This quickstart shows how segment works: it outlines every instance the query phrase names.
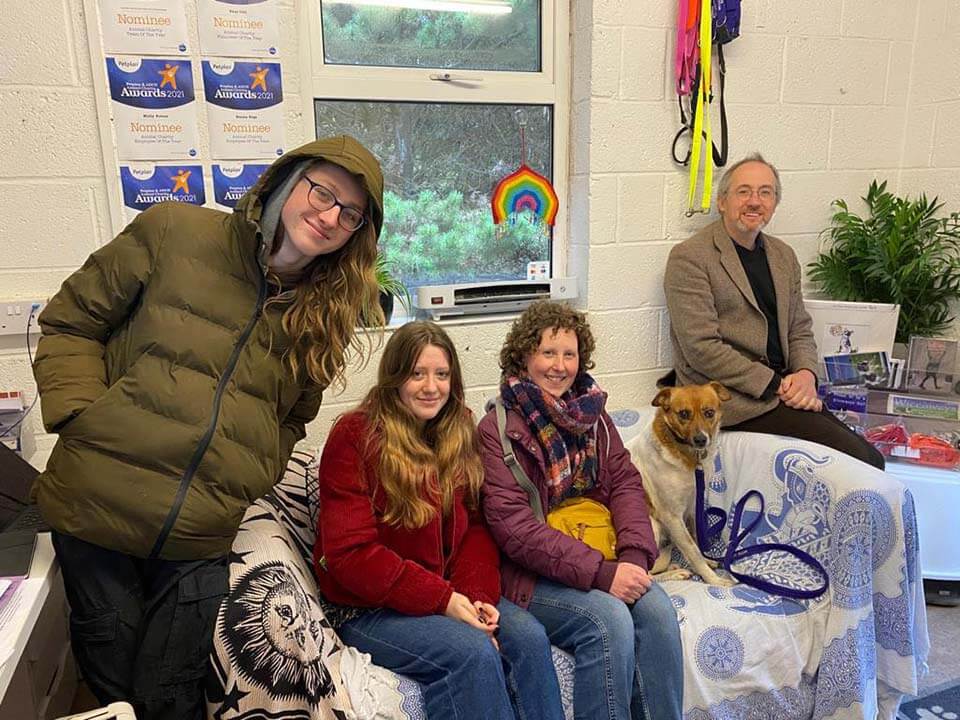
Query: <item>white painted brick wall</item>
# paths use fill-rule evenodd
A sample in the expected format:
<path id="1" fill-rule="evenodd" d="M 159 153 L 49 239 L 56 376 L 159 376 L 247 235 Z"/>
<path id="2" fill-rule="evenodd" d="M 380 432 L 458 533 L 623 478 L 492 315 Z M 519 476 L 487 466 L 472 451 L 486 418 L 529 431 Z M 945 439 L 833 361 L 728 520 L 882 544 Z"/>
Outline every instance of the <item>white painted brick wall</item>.
<path id="1" fill-rule="evenodd" d="M 900 164 L 900 147 L 904 129 L 906 111 L 904 106 L 894 107 L 842 107 L 834 109 L 831 138 L 830 167 L 848 168 L 881 169 L 897 168 Z"/>
<path id="2" fill-rule="evenodd" d="M 752 32 L 786 36 L 814 36 L 829 37 L 838 35 L 841 19 L 842 3 L 835 0 L 805 0 L 801 3 L 790 0 L 766 0 L 752 4 L 746 9 L 742 23 L 746 33 Z"/>
<path id="3" fill-rule="evenodd" d="M 783 36 L 766 35 L 758 33 L 749 33 L 742 36 L 724 48 L 725 63 L 729 80 L 725 90 L 726 104 L 731 105 L 739 103 L 764 104 L 772 104 L 780 102 L 783 66 L 782 61 L 786 40 Z M 673 60 L 673 43 L 671 42 L 671 63 Z M 669 75 L 672 84 L 674 75 L 672 71 Z"/>
<path id="4" fill-rule="evenodd" d="M 912 40 L 916 18 L 916 11 L 919 0 L 899 0 L 895 2 L 876 2 L 872 0 L 844 0 L 841 32 L 842 36 L 863 38 Z"/>
<path id="5" fill-rule="evenodd" d="M 659 199 L 663 197 L 665 178 L 661 175 L 641 175 L 621 174 L 619 180 L 617 200 L 619 205 L 613 210 L 618 222 L 616 240 L 621 243 L 630 243 L 652 241 L 659 241 L 663 239 L 663 208 Z M 652 199 L 638 203 L 638 198 Z M 600 238 L 594 238 L 595 243 Z"/>
<path id="6" fill-rule="evenodd" d="M 662 286 L 663 272 L 672 243 L 591 246 L 590 259 L 590 291 L 589 304 L 590 310 L 605 310 L 623 308 L 663 306 L 665 302 Z M 598 342 L 603 340 L 598 335 Z"/>
<path id="7" fill-rule="evenodd" d="M 938 167 L 960 167 L 960 143 L 957 142 L 958 132 L 960 128 L 960 96 L 955 102 L 942 104 L 937 109 L 933 142 L 933 166 Z"/>
<path id="8" fill-rule="evenodd" d="M 960 205 L 960 48 L 960 5 L 954 0 L 803 0 L 766 0 L 744 4 L 743 36 L 727 48 L 731 159 L 759 149 L 782 168 L 786 197 L 770 229 L 794 244 L 803 263 L 814 257 L 818 232 L 829 222 L 829 202 L 839 196 L 854 202 L 873 177 L 886 178 L 903 192 L 937 194 L 954 210 Z M 679 125 L 673 87 L 674 0 L 577 0 L 572 3 L 571 217 L 569 261 L 579 274 L 598 337 L 597 373 L 616 407 L 649 403 L 657 378 L 671 362 L 662 288 L 663 266 L 672 243 L 691 235 L 714 216 L 685 218 L 687 175 L 671 161 L 668 148 Z M 110 239 L 106 194 L 81 0 L 42 0 L 12 4 L 0 32 L 5 68 L 0 79 L 0 233 L 0 297 L 49 295 L 90 250 Z M 463 353 L 470 405 L 478 412 L 498 382 L 497 356 L 508 322 L 452 327 L 451 331 Z M 301 117 L 296 19 L 293 0 L 283 0 L 281 7 L 289 146 L 306 140 Z M 365 371 L 352 374 L 347 391 L 337 397 L 329 392 L 318 420 L 310 426 L 308 443 L 319 445 L 333 418 L 356 403 L 373 380 L 376 358 Z M 33 390 L 25 353 L 8 340 L 0 344 L 0 384 Z M 713 130 L 720 131 L 716 107 Z"/>
<path id="9" fill-rule="evenodd" d="M 806 170 L 827 167 L 828 160 L 831 114 L 831 108 L 824 105 L 752 104 L 731 104 L 728 108 L 730 135 L 730 162 L 758 150 L 781 170 L 802 169 Z M 732 76 L 731 83 L 735 83 L 741 77 Z"/>
<path id="10" fill-rule="evenodd" d="M 944 198 L 960 199 L 958 173 L 940 170 L 960 166 L 960 142 L 955 131 L 960 119 L 960 51 L 953 40 L 960 31 L 960 6 L 953 0 L 886 2 L 882 0 L 768 0 L 743 5 L 743 37 L 726 47 L 730 160 L 758 150 L 781 168 L 786 196 L 769 230 L 792 243 L 803 266 L 817 255 L 819 231 L 828 225 L 832 200 L 843 196 L 855 207 L 872 179 L 889 179 L 891 187 L 936 189 Z M 620 94 L 613 96 L 609 57 L 604 59 L 601 78 L 595 58 L 579 56 L 574 39 L 574 73 L 584 62 L 591 67 L 591 105 L 572 130 L 573 143 L 579 148 L 578 173 L 588 167 L 593 181 L 587 187 L 608 187 L 611 174 L 619 177 L 616 240 L 590 234 L 588 306 L 608 321 L 624 312 L 660 305 L 656 355 L 633 355 L 639 363 L 650 357 L 658 368 L 638 367 L 631 373 L 597 367 L 614 400 L 618 393 L 647 402 L 652 393 L 651 378 L 670 365 L 669 326 L 662 293 L 663 268 L 671 243 L 687 238 L 717 215 L 685 217 L 688 177 L 669 158 L 669 144 L 678 127 L 673 72 L 673 1 L 664 0 L 638 5 L 627 0 L 603 0 L 592 3 L 593 23 L 582 24 L 596 43 L 598 25 L 607 37 L 612 27 L 621 27 Z M 645 53 L 626 41 L 634 26 L 667 28 L 665 66 L 648 69 L 650 79 L 663 79 L 664 98 L 659 100 L 626 92 L 628 73 L 636 77 L 636 63 Z M 598 334 L 598 357 L 617 364 L 626 350 L 623 330 Z M 610 197 L 593 193 L 576 201 L 577 212 L 588 212 L 587 228 L 609 215 Z M 651 38 L 647 56 L 659 53 L 659 35 Z M 712 114 L 714 134 L 719 134 L 717 107 Z"/>
<path id="11" fill-rule="evenodd" d="M 656 308 L 620 310 L 610 312 L 590 312 L 591 328 L 596 338 L 605 338 L 606 342 L 599 344 L 594 356 L 597 370 L 601 373 L 629 373 L 641 368 L 654 368 L 657 363 L 657 345 L 650 340 L 659 336 L 660 309 Z M 626 280 L 621 273 L 621 277 L 611 278 L 611 285 L 620 285 Z"/>
<path id="12" fill-rule="evenodd" d="M 960 211 L 960 135 L 956 132 L 960 99 L 960 45 L 955 41 L 960 34 L 960 4 L 955 0 L 924 0 L 919 2 L 912 59 L 904 137 L 902 169 L 899 184 L 901 191 L 916 194 L 924 192 L 929 196 L 938 196 L 946 205 L 947 210 Z"/>
<path id="13" fill-rule="evenodd" d="M 891 44 L 885 98 L 886 105 L 901 106 L 906 104 L 909 92 L 911 65 L 914 45 L 910 42 L 895 42 Z"/>
<path id="14" fill-rule="evenodd" d="M 784 102 L 838 105 L 879 105 L 884 100 L 885 72 L 889 56 L 889 42 L 848 38 L 794 37 L 787 38 L 784 78 Z"/>
<path id="15" fill-rule="evenodd" d="M 919 168 L 931 166 L 932 160 L 932 147 L 936 114 L 936 106 L 932 104 L 912 105 L 908 106 L 904 135 L 904 150 L 901 162 L 901 168 Z"/>
<path id="16" fill-rule="evenodd" d="M 648 29 L 636 27 L 625 27 L 622 31 L 622 55 L 620 63 L 620 97 L 629 100 L 660 100 L 664 98 L 665 79 L 673 74 L 666 71 L 670 65 L 666 52 L 667 48 L 667 29 Z"/>
<path id="17" fill-rule="evenodd" d="M 619 28 L 613 28 L 606 26 L 598 26 L 593 29 L 592 46 L 593 51 L 591 67 L 591 88 L 593 97 L 616 97 L 619 92 L 619 85 L 621 58 L 621 32 Z"/>

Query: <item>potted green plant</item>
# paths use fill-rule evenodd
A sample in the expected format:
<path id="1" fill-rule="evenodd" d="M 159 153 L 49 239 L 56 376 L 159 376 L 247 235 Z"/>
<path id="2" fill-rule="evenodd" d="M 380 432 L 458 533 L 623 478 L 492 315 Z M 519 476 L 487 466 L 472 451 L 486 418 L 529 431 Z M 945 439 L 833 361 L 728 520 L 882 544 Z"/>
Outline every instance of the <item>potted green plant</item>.
<path id="1" fill-rule="evenodd" d="M 873 181 L 864 200 L 870 213 L 864 218 L 851 211 L 844 200 L 838 198 L 831 205 L 834 210 L 830 226 L 821 233 L 820 254 L 808 265 L 809 277 L 828 298 L 849 301 L 896 303 L 901 306 L 896 336 L 896 343 L 906 343 L 911 336 L 937 336 L 946 333 L 953 321 L 953 304 L 960 296 L 960 212 L 938 217 L 943 205 L 936 197 L 929 201 L 924 194 L 915 199 L 897 196 L 888 191 L 886 182 Z"/>
<path id="2" fill-rule="evenodd" d="M 379 251 L 375 267 L 376 278 L 380 291 L 379 301 L 387 324 L 390 322 L 394 308 L 395 298 L 399 298 L 408 312 L 412 307 L 411 297 L 406 287 L 390 270 L 389 261 L 383 253 Z"/>

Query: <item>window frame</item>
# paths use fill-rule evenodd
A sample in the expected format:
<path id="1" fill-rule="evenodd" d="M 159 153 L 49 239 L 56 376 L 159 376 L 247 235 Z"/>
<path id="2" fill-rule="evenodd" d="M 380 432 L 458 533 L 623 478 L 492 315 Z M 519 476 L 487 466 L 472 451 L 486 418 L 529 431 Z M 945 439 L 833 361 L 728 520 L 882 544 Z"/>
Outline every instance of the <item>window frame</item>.
<path id="1" fill-rule="evenodd" d="M 438 102 L 485 104 L 547 104 L 553 107 L 553 157 L 552 182 L 560 201 L 550 249 L 552 277 L 563 277 L 568 274 L 569 226 L 569 186 L 571 90 L 570 86 L 569 7 L 563 0 L 541 0 L 541 71 L 535 72 L 384 67 L 361 65 L 327 65 L 324 61 L 320 0 L 298 0 L 298 34 L 302 80 L 301 115 L 304 137 L 316 137 L 315 101 L 326 99 L 361 101 Z M 447 73 L 455 79 L 451 81 L 434 80 L 429 76 Z"/>

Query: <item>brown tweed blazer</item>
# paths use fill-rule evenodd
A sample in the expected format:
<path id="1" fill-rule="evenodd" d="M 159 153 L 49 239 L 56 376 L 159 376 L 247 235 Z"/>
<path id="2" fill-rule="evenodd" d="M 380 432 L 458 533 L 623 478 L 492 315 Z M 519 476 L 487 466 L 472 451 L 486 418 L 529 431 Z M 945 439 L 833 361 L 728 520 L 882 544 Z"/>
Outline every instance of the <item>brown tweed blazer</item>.
<path id="1" fill-rule="evenodd" d="M 760 415 L 776 406 L 780 399 L 760 400 L 775 373 L 766 364 L 767 322 L 758 305 L 736 250 L 721 221 L 717 220 L 687 240 L 676 245 L 669 255 L 663 282 L 671 321 L 671 337 L 678 384 L 700 384 L 715 380 L 728 387 L 733 398 L 723 406 L 723 426 L 729 426 Z M 804 308 L 801 287 L 801 268 L 793 250 L 780 239 L 763 234 L 763 241 L 776 295 L 780 338 L 788 372 L 806 368 L 817 374 L 819 364 L 811 318 Z"/>

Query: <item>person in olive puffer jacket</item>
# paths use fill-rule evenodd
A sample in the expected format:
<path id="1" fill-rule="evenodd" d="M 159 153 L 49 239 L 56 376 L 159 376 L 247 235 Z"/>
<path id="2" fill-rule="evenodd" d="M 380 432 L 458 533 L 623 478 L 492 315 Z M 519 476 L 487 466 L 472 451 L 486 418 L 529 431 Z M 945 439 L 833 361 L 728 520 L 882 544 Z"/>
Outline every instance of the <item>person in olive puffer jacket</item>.
<path id="1" fill-rule="evenodd" d="M 42 514 L 54 530 L 53 539 L 70 603 L 72 647 L 85 679 L 100 702 L 133 701 L 139 718 L 201 718 L 202 688 L 217 610 L 228 585 L 227 556 L 245 510 L 278 480 L 294 446 L 318 411 L 324 388 L 341 380 L 349 354 L 363 350 L 354 333 L 360 315 L 381 322 L 374 269 L 383 214 L 383 179 L 378 161 L 355 139 L 341 136 L 309 143 L 277 159 L 230 214 L 182 203 L 163 203 L 149 208 L 70 276 L 40 315 L 41 337 L 34 366 L 46 429 L 60 437 L 33 490 Z"/>

